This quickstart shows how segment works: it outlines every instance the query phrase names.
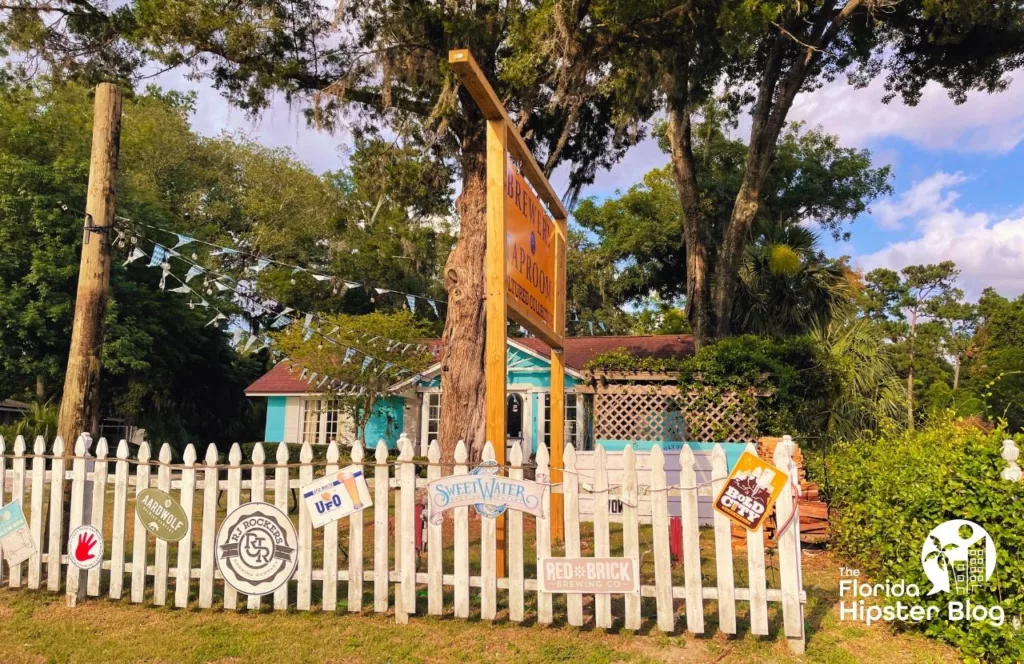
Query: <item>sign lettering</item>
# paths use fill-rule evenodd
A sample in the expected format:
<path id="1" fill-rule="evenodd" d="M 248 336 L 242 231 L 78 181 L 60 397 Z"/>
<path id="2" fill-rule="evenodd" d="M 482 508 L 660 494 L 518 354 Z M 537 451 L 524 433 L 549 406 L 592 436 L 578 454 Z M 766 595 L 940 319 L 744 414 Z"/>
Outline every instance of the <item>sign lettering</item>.
<path id="1" fill-rule="evenodd" d="M 556 226 L 543 205 L 524 178 L 520 174 L 509 159 L 506 166 L 505 211 L 507 251 L 506 285 L 509 307 L 518 321 L 528 326 L 553 332 L 555 306 L 554 287 Z"/>
<path id="2" fill-rule="evenodd" d="M 756 530 L 770 511 L 789 478 L 785 473 L 750 453 L 745 451 L 731 472 L 723 489 L 714 503 L 714 508 L 739 524 L 750 530 Z"/>
<path id="3" fill-rule="evenodd" d="M 538 578 L 540 591 L 554 593 L 611 594 L 640 593 L 639 564 L 638 559 L 622 558 L 587 558 L 544 558 L 540 561 Z"/>

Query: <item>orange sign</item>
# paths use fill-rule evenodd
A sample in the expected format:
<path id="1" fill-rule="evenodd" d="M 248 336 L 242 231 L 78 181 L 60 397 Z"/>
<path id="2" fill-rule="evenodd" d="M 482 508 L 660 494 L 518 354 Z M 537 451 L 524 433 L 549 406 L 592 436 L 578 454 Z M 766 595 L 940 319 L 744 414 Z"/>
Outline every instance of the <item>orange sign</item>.
<path id="1" fill-rule="evenodd" d="M 739 524 L 751 530 L 756 530 L 770 512 L 788 479 L 786 473 L 748 452 L 744 452 L 741 456 L 730 474 L 724 487 L 714 503 L 714 508 Z"/>
<path id="2" fill-rule="evenodd" d="M 508 305 L 517 321 L 536 332 L 539 328 L 553 334 L 555 323 L 555 224 L 530 186 L 509 159 L 506 167 L 505 210 L 507 253 L 506 282 Z"/>

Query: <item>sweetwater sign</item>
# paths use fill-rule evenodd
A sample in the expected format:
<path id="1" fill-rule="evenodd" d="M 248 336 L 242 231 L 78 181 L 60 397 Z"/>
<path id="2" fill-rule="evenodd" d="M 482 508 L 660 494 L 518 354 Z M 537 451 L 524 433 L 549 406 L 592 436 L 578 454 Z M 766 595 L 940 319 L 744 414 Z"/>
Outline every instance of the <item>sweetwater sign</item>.
<path id="1" fill-rule="evenodd" d="M 428 483 L 429 516 L 431 523 L 437 524 L 442 521 L 444 512 L 453 508 L 463 506 L 487 506 L 500 509 L 477 509 L 484 517 L 495 518 L 507 509 L 513 509 L 529 513 L 543 518 L 542 500 L 546 485 L 489 474 L 480 473 L 445 477 Z"/>
<path id="2" fill-rule="evenodd" d="M 640 592 L 639 569 L 638 559 L 620 558 L 543 558 L 540 562 L 538 578 L 540 590 L 549 593 L 623 594 Z"/>
<path id="3" fill-rule="evenodd" d="M 555 297 L 554 292 L 555 249 L 555 225 L 541 202 L 510 160 L 506 164 L 505 208 L 507 255 L 507 286 L 508 306 L 519 316 L 546 330 L 554 330 Z"/>

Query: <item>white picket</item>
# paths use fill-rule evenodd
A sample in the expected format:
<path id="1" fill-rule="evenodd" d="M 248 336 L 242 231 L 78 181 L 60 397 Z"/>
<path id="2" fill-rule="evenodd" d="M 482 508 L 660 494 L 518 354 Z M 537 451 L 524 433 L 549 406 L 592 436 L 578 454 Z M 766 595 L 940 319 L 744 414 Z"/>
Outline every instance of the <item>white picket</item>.
<path id="1" fill-rule="evenodd" d="M 140 603 L 144 600 L 147 560 L 147 531 L 138 515 L 137 510 L 133 509 L 133 548 L 131 572 L 131 602 Z M 149 486 L 149 482 L 151 469 L 148 463 L 151 458 L 149 444 L 144 441 L 140 445 L 137 457 L 139 462 L 136 468 L 135 500 L 137 503 L 139 494 Z"/>
<path id="2" fill-rule="evenodd" d="M 217 465 L 217 447 L 211 443 L 207 448 L 203 478 L 202 531 L 201 529 L 199 604 L 200 608 L 210 608 L 213 602 L 215 571 L 215 551 L 219 473 Z"/>
<path id="3" fill-rule="evenodd" d="M 672 592 L 672 575 L 669 545 L 669 525 L 667 479 L 664 466 L 664 457 L 660 443 L 653 446 L 649 458 L 651 466 L 651 489 L 655 575 L 655 584 L 657 619 L 657 627 L 664 632 L 675 631 Z"/>
<path id="4" fill-rule="evenodd" d="M 415 493 L 416 469 L 413 461 L 414 451 L 411 439 L 402 436 L 399 458 L 400 482 L 400 502 L 395 511 L 401 513 L 400 536 L 396 550 L 396 559 L 401 558 L 400 576 L 401 590 L 401 601 L 396 599 L 396 618 L 401 622 L 407 621 L 409 616 L 416 613 L 416 557 L 414 528 L 418 527 L 415 518 Z"/>
<path id="5" fill-rule="evenodd" d="M 363 595 L 364 539 L 364 510 L 359 510 L 349 516 L 348 572 L 348 612 L 360 612 L 362 608 Z M 350 456 L 352 463 L 362 468 L 364 454 L 362 442 L 358 440 L 353 442 Z"/>
<path id="6" fill-rule="evenodd" d="M 167 600 L 168 584 L 168 542 L 160 538 L 155 538 L 155 571 L 153 600 L 155 605 L 164 606 Z M 166 493 L 170 493 L 171 483 L 171 466 L 172 456 L 170 446 L 165 442 L 161 447 L 158 459 L 159 463 L 157 470 L 157 488 Z"/>
<path id="7" fill-rule="evenodd" d="M 776 502 L 777 522 L 779 528 L 786 527 L 778 535 L 779 579 L 781 588 L 784 630 L 790 651 L 795 654 L 803 654 L 805 646 L 803 627 L 804 623 L 803 606 L 800 601 L 800 590 L 802 586 L 798 493 L 799 489 L 797 468 L 792 458 L 793 449 L 791 439 L 788 439 L 776 446 L 773 460 L 776 467 L 786 472 L 788 479 Z"/>
<path id="8" fill-rule="evenodd" d="M 388 576 L 389 564 L 388 542 L 389 508 L 389 467 L 387 463 L 388 457 L 386 445 L 379 440 L 375 449 L 374 484 L 374 612 L 387 612 L 389 604 L 389 580 Z"/>
<path id="9" fill-rule="evenodd" d="M 335 611 L 337 607 L 338 567 L 338 550 L 339 528 L 338 520 L 333 520 L 322 527 L 324 540 L 323 557 L 323 574 L 322 605 L 323 611 Z M 325 468 L 325 477 L 337 475 L 339 468 L 340 453 L 337 442 L 332 440 L 328 447 L 326 454 L 327 464 Z M 305 509 L 305 505 L 301 505 L 300 509 Z"/>
<path id="10" fill-rule="evenodd" d="M 594 556 L 605 558 L 610 557 L 610 539 L 608 510 L 609 486 L 607 468 L 607 459 L 604 447 L 600 444 L 596 447 L 593 486 L 594 516 L 593 526 L 594 538 Z M 611 596 L 607 594 L 596 594 L 595 599 L 595 623 L 598 628 L 610 629 L 612 625 L 611 604 Z"/>
<path id="11" fill-rule="evenodd" d="M 104 521 L 106 498 L 106 487 L 108 471 L 107 460 L 109 451 L 108 444 L 105 438 L 100 438 L 95 453 L 96 460 L 94 464 L 92 491 L 92 498 L 90 510 L 91 514 L 91 525 L 102 533 L 106 530 Z M 101 576 L 101 565 L 89 570 L 87 577 L 87 596 L 99 596 Z"/>
<path id="12" fill-rule="evenodd" d="M 229 450 L 227 478 L 228 482 L 226 501 L 226 513 L 229 514 L 239 506 L 241 501 L 241 470 L 240 466 L 242 457 L 239 443 L 233 443 Z M 226 610 L 235 610 L 239 608 L 237 591 L 225 582 L 223 601 L 223 605 Z"/>
<path id="13" fill-rule="evenodd" d="M 24 512 L 25 505 L 26 467 L 26 460 L 25 456 L 26 446 L 23 436 L 18 435 L 15 440 L 14 447 L 13 474 L 11 502 L 17 501 L 21 504 Z M 24 565 L 20 564 L 10 568 L 9 581 L 9 587 L 18 589 L 21 585 Z M 38 544 L 39 538 L 33 539 Z"/>
<path id="14" fill-rule="evenodd" d="M 194 467 L 196 459 L 195 449 L 192 444 L 188 444 L 183 454 L 183 468 L 181 472 L 179 502 L 186 516 L 187 528 L 185 536 L 178 542 L 177 551 L 175 590 L 174 604 L 178 608 L 187 608 L 188 604 L 191 582 L 192 548 L 195 521 L 194 516 L 194 498 L 196 483 L 196 472 Z"/>
<path id="15" fill-rule="evenodd" d="M 83 524 L 85 505 L 86 463 L 85 457 L 88 449 L 85 437 L 80 435 L 76 441 L 74 448 L 74 458 L 72 462 L 72 474 L 71 497 L 68 533 L 72 532 Z M 66 581 L 66 602 L 69 607 L 77 606 L 79 602 L 85 598 L 87 572 L 79 569 L 69 563 Z M 69 557 L 75 553 L 69 549 L 68 553 Z"/>
<path id="16" fill-rule="evenodd" d="M 428 578 L 428 615 L 441 615 L 443 611 L 443 561 L 442 538 L 442 522 L 434 523 L 428 521 L 427 530 Z M 429 442 L 426 455 L 428 460 L 427 477 L 428 483 L 441 479 L 440 454 L 440 449 L 436 439 Z"/>
<path id="17" fill-rule="evenodd" d="M 685 444 L 680 455 L 681 512 L 682 524 L 686 617 L 687 630 L 693 633 L 703 633 L 704 629 L 703 596 L 702 589 L 697 483 L 694 454 L 689 444 Z"/>
<path id="18" fill-rule="evenodd" d="M 481 618 L 485 620 L 493 620 L 496 615 L 496 601 L 497 587 L 496 564 L 497 553 L 496 548 L 497 520 L 481 515 L 480 521 L 481 578 Z M 494 449 L 491 441 L 485 441 L 482 457 L 483 462 L 495 461 Z"/>
<path id="19" fill-rule="evenodd" d="M 311 519 L 308 511 L 300 499 L 297 509 L 299 514 L 297 588 L 296 609 L 301 610 L 308 610 L 311 606 L 312 574 L 312 530 Z M 313 455 L 311 445 L 305 441 L 300 450 L 300 459 L 301 465 L 299 471 L 300 486 L 304 486 L 313 481 L 313 469 L 311 465 Z"/>
<path id="20" fill-rule="evenodd" d="M 63 521 L 64 489 L 65 479 L 64 475 L 66 463 L 64 458 L 65 448 L 64 442 L 59 435 L 55 440 L 52 452 L 54 457 L 51 464 L 51 477 L 49 515 L 49 529 L 47 559 L 47 589 L 53 592 L 59 592 L 61 579 L 61 557 L 63 545 Z"/>
<path id="21" fill-rule="evenodd" d="M 731 520 L 718 510 L 714 510 L 714 525 L 716 576 L 718 595 L 719 629 L 726 634 L 736 634 L 735 580 L 734 575 L 731 529 Z M 723 446 L 716 443 L 712 452 L 712 492 L 716 499 L 724 487 L 728 474 L 727 458 Z"/>
<path id="22" fill-rule="evenodd" d="M 524 607 L 523 512 L 516 510 L 507 510 L 508 526 L 508 538 L 507 542 L 508 562 L 509 594 L 509 619 L 518 622 L 524 620 Z M 513 443 L 509 460 L 511 467 L 509 473 L 510 478 L 523 480 L 523 454 L 521 440 Z"/>
<path id="23" fill-rule="evenodd" d="M 275 458 L 277 463 L 274 472 L 274 478 L 275 506 L 285 514 L 289 513 L 288 505 L 290 468 L 288 468 L 289 458 L 289 451 L 286 443 L 280 442 L 277 447 Z M 287 610 L 289 603 L 289 583 L 284 583 L 274 591 L 274 611 Z"/>
<path id="24" fill-rule="evenodd" d="M 470 613 L 469 580 L 469 521 L 468 506 L 454 508 L 454 569 L 455 573 L 454 600 L 455 617 L 468 618 Z M 455 464 L 453 475 L 464 475 L 469 472 L 466 464 L 468 457 L 466 446 L 464 440 L 459 440 L 454 453 Z"/>
<path id="25" fill-rule="evenodd" d="M 265 502 L 266 474 L 264 465 L 265 459 L 265 454 L 262 443 L 257 442 L 251 453 L 251 461 L 252 463 L 250 485 L 250 502 Z M 246 606 L 249 610 L 255 611 L 259 610 L 261 605 L 261 595 L 248 595 Z"/>
<path id="26" fill-rule="evenodd" d="M 113 506 L 112 541 L 111 548 L 111 570 L 109 596 L 114 599 L 120 599 L 123 593 L 125 565 L 126 543 L 127 499 L 129 487 L 129 478 L 128 459 L 129 449 L 126 440 L 122 439 L 119 443 L 116 454 Z"/>
<path id="27" fill-rule="evenodd" d="M 565 555 L 568 558 L 578 558 L 581 554 L 579 515 L 579 478 L 576 468 L 576 453 L 574 448 L 570 443 L 564 446 L 563 456 L 564 470 L 563 477 L 564 511 Z M 567 594 L 567 620 L 569 625 L 576 626 L 582 626 L 583 622 L 582 605 L 582 595 L 577 593 Z"/>
<path id="28" fill-rule="evenodd" d="M 624 483 L 621 494 L 623 509 L 623 548 L 624 558 L 641 560 L 639 542 L 639 495 L 636 471 L 636 457 L 632 444 L 627 444 L 623 451 L 624 473 Z M 641 597 L 639 593 L 627 593 L 625 597 L 625 628 L 632 630 L 638 630 L 641 626 Z"/>
<path id="29" fill-rule="evenodd" d="M 541 566 L 541 560 L 551 556 L 551 486 L 543 493 L 542 504 L 543 516 L 535 519 L 537 569 L 539 574 Z M 542 483 L 550 483 L 549 456 L 547 448 L 541 440 L 535 456 L 536 470 L 536 481 Z M 553 609 L 552 594 L 538 591 L 538 624 L 551 624 L 553 620 Z"/>
<path id="30" fill-rule="evenodd" d="M 748 585 L 751 627 L 751 633 L 755 635 L 768 635 L 767 586 L 765 559 L 763 526 L 753 531 L 747 531 Z M 753 444 L 747 444 L 745 451 L 757 456 L 757 451 Z"/>

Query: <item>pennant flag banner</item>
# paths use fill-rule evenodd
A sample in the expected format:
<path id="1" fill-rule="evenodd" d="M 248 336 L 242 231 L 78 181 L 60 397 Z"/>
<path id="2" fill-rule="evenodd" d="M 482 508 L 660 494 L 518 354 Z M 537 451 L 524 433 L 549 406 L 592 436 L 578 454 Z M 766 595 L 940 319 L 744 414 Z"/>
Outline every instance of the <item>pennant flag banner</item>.
<path id="1" fill-rule="evenodd" d="M 305 317 L 304 326 L 306 328 L 310 328 L 313 318 L 313 314 L 311 313 L 307 313 Z"/>
<path id="2" fill-rule="evenodd" d="M 352 282 L 346 281 L 344 283 L 347 288 L 357 288 L 362 286 L 363 285 L 357 282 Z"/>
<path id="3" fill-rule="evenodd" d="M 167 256 L 167 252 L 166 248 L 159 244 L 155 244 L 148 267 L 155 267 L 166 261 Z"/>
<path id="4" fill-rule="evenodd" d="M 210 253 L 211 256 L 231 255 L 238 254 L 237 250 L 228 248 L 220 248 Z"/>
<path id="5" fill-rule="evenodd" d="M 140 249 L 138 247 L 134 247 L 126 261 L 123 264 L 124 267 L 131 263 L 144 257 L 145 253 Z"/>
<path id="6" fill-rule="evenodd" d="M 382 288 L 375 288 L 375 290 L 377 294 L 382 295 L 391 292 L 390 290 Z"/>
<path id="7" fill-rule="evenodd" d="M 321 282 L 325 281 L 330 279 L 330 277 L 325 275 L 317 274 L 313 274 L 312 276 L 316 281 Z"/>
<path id="8" fill-rule="evenodd" d="M 305 327 L 305 332 L 303 337 L 303 341 L 308 341 L 312 336 L 314 332 L 313 328 L 309 327 L 307 327 L 306 329 Z"/>
<path id="9" fill-rule="evenodd" d="M 208 326 L 212 325 L 215 327 L 219 327 L 219 321 L 228 319 L 223 313 L 219 313 L 206 325 Z"/>
<path id="10" fill-rule="evenodd" d="M 191 292 L 192 290 L 191 288 L 185 285 L 183 285 L 178 287 L 170 289 L 169 292 L 186 294 Z"/>
<path id="11" fill-rule="evenodd" d="M 225 284 L 218 280 L 213 283 L 219 292 L 222 292 L 227 290 L 231 290 L 230 286 Z"/>
<path id="12" fill-rule="evenodd" d="M 194 242 L 194 238 L 179 234 L 176 234 L 178 240 L 174 248 L 175 249 L 189 244 Z"/>
<path id="13" fill-rule="evenodd" d="M 343 360 L 343 364 L 347 364 L 352 358 L 355 354 L 355 350 L 351 348 L 347 349 Z"/>
<path id="14" fill-rule="evenodd" d="M 290 322 L 290 318 L 282 314 L 277 317 L 271 324 L 270 327 L 274 329 L 278 329 L 285 326 Z"/>
<path id="15" fill-rule="evenodd" d="M 368 356 L 363 360 L 361 368 L 361 373 L 364 373 L 371 363 L 372 362 L 372 358 Z"/>
<path id="16" fill-rule="evenodd" d="M 429 303 L 435 314 L 435 316 L 439 317 L 439 314 L 436 301 L 432 300 L 428 300 Z"/>
<path id="17" fill-rule="evenodd" d="M 203 268 L 196 265 L 192 265 L 188 271 L 185 277 L 185 281 L 186 283 L 190 281 L 197 276 L 204 273 L 205 271 Z"/>
<path id="18" fill-rule="evenodd" d="M 256 272 L 260 272 L 269 267 L 270 263 L 269 259 L 259 259 L 256 265 L 251 269 Z"/>
<path id="19" fill-rule="evenodd" d="M 412 295 L 406 295 L 408 305 L 411 312 L 415 312 L 415 297 Z"/>
<path id="20" fill-rule="evenodd" d="M 255 335 L 250 335 L 243 348 L 243 352 L 248 352 L 257 339 Z"/>

